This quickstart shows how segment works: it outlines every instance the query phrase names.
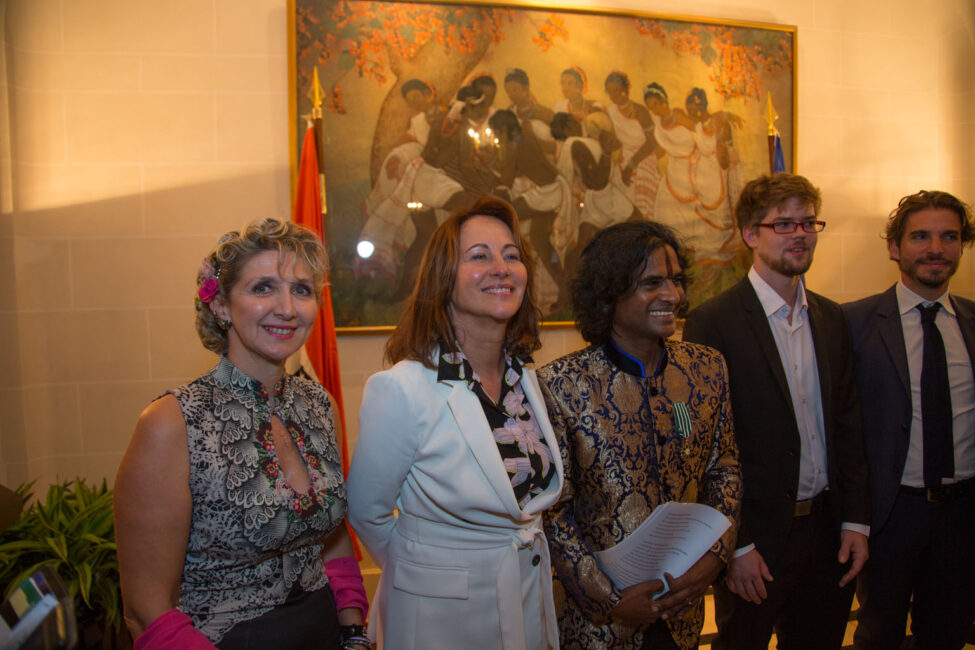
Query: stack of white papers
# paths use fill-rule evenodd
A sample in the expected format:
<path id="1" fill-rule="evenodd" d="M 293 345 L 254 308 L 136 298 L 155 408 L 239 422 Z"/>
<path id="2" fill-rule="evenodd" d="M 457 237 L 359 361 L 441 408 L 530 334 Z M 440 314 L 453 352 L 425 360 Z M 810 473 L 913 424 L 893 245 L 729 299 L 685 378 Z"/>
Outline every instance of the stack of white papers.
<path id="1" fill-rule="evenodd" d="M 731 525 L 731 521 L 715 508 L 697 503 L 667 502 L 654 509 L 649 517 L 625 539 L 614 547 L 594 553 L 600 568 L 610 577 L 617 588 L 622 589 L 646 581 L 656 579 L 664 580 L 664 572 L 676 578 L 687 572 L 714 544 Z"/>

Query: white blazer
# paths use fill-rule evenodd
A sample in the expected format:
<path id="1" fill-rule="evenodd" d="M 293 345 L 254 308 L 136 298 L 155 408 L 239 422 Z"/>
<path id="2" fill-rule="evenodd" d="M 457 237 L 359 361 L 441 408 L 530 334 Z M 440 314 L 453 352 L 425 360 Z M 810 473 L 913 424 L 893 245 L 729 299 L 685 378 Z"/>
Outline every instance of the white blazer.
<path id="1" fill-rule="evenodd" d="M 549 556 L 540 513 L 555 502 L 562 488 L 563 466 L 534 370 L 525 367 L 521 384 L 553 459 L 557 478 L 521 510 L 479 400 L 462 380 L 437 382 L 437 372 L 415 361 L 401 361 L 389 370 L 374 374 L 367 382 L 359 415 L 359 434 L 347 483 L 349 508 L 348 519 L 383 572 L 374 609 L 378 611 L 378 637 L 386 650 L 443 648 L 533 650 L 559 646 L 552 593 Z M 377 632 L 375 613 L 369 626 Z"/>

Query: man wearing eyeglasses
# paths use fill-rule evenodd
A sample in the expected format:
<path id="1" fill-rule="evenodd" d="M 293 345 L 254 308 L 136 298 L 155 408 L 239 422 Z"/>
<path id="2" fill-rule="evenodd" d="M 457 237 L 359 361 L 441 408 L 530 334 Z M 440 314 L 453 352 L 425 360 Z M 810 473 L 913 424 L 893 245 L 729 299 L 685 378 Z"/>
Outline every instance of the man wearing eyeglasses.
<path id="1" fill-rule="evenodd" d="M 915 647 L 961 649 L 975 617 L 975 377 L 975 302 L 948 293 L 950 279 L 958 269 L 963 249 L 975 242 L 975 227 L 970 207 L 947 192 L 923 191 L 903 198 L 888 220 L 886 234 L 889 257 L 898 263 L 901 279 L 885 292 L 843 306 L 849 321 L 857 384 L 864 404 L 876 405 L 862 415 L 869 464 L 872 502 L 871 560 L 858 580 L 859 617 L 854 642 L 858 650 L 900 648 L 909 610 Z"/>
<path id="2" fill-rule="evenodd" d="M 821 205 L 820 191 L 801 175 L 777 174 L 752 180 L 743 189 L 734 213 L 743 240 L 755 255 L 747 278 L 689 313 L 683 339 L 715 347 L 724 355 L 729 371 L 731 399 L 743 478 L 744 496 L 738 540 L 723 583 L 714 585 L 718 637 L 711 646 L 717 650 L 766 648 L 774 629 L 780 647 L 822 650 L 841 647 L 853 595 L 854 579 L 867 560 L 870 506 L 866 465 L 847 326 L 839 305 L 806 289 L 802 277 L 811 265 L 818 235 L 826 225 L 818 216 Z"/>

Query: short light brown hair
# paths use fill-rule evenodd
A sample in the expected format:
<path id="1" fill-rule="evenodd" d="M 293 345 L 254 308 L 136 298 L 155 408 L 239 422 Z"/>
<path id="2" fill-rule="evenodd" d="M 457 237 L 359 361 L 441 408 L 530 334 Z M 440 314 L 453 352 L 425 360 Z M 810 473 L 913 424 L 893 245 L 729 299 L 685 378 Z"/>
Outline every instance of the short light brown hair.
<path id="1" fill-rule="evenodd" d="M 534 296 L 534 262 L 527 240 L 522 238 L 518 217 L 513 207 L 499 198 L 487 196 L 480 199 L 469 208 L 455 213 L 437 228 L 426 246 L 415 285 L 399 323 L 386 344 L 385 357 L 390 365 L 405 359 L 417 360 L 432 369 L 436 367 L 432 356 L 440 345 L 453 345 L 457 336 L 450 319 L 450 309 L 460 257 L 460 231 L 464 223 L 476 216 L 495 217 L 509 228 L 527 272 L 527 285 L 522 305 L 507 325 L 504 346 L 505 351 L 513 356 L 524 357 L 539 348 L 539 315 Z"/>
<path id="2" fill-rule="evenodd" d="M 972 209 L 970 205 L 965 203 L 951 194 L 943 191 L 932 191 L 922 190 L 914 194 L 903 197 L 890 215 L 887 223 L 885 236 L 888 244 L 895 243 L 899 246 L 903 237 L 908 217 L 912 214 L 925 209 L 945 209 L 955 212 L 959 218 L 960 239 L 963 247 L 970 246 L 975 238 L 975 226 L 973 222 Z"/>
<path id="3" fill-rule="evenodd" d="M 305 262 L 311 270 L 316 300 L 320 301 L 328 270 L 328 259 L 320 238 L 310 230 L 293 222 L 269 218 L 249 225 L 241 232 L 232 230 L 222 236 L 215 247 L 204 260 L 204 266 L 197 275 L 197 291 L 207 279 L 203 271 L 207 264 L 216 275 L 218 287 L 217 295 L 227 299 L 244 266 L 253 256 L 266 251 L 277 251 L 280 259 L 289 254 L 295 254 L 295 259 Z M 196 314 L 195 328 L 205 348 L 220 354 L 227 350 L 228 339 L 226 330 L 220 327 L 216 316 L 210 308 L 211 302 L 203 302 L 197 293 L 195 300 Z"/>
<path id="4" fill-rule="evenodd" d="M 742 190 L 735 208 L 735 217 L 737 226 L 740 233 L 747 229 L 752 229 L 766 218 L 771 209 L 782 207 L 788 200 L 795 198 L 813 207 L 814 214 L 819 215 L 822 201 L 819 189 L 803 176 L 785 173 L 776 173 L 772 175 L 764 175 L 748 182 Z"/>

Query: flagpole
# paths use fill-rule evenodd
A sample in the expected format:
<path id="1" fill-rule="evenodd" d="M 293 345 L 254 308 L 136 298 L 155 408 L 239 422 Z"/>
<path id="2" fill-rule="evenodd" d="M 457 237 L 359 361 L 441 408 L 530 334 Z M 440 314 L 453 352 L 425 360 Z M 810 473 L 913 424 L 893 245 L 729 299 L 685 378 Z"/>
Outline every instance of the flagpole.
<path id="1" fill-rule="evenodd" d="M 293 218 L 295 222 L 306 226 L 320 237 L 327 251 L 327 240 L 325 214 L 324 176 L 320 162 L 321 123 L 324 92 L 320 83 L 316 66 L 311 87 L 308 94 L 312 104 L 301 152 Z M 336 442 L 341 453 L 343 474 L 347 474 L 350 458 L 338 358 L 338 349 L 329 277 L 326 282 L 322 292 L 318 317 L 304 346 L 305 353 L 318 380 L 334 399 L 337 409 L 333 416 L 336 432 Z M 356 557 L 361 560 L 361 555 L 354 532 L 349 529 Z"/>
<path id="2" fill-rule="evenodd" d="M 767 92 L 767 104 L 765 113 L 765 117 L 767 124 L 767 137 L 768 153 L 769 169 L 770 173 L 774 172 L 775 146 L 775 140 L 778 133 L 774 123 L 779 117 L 772 104 L 770 92 Z"/>

